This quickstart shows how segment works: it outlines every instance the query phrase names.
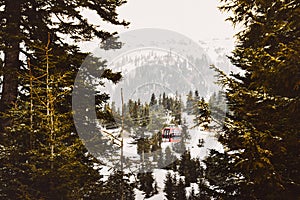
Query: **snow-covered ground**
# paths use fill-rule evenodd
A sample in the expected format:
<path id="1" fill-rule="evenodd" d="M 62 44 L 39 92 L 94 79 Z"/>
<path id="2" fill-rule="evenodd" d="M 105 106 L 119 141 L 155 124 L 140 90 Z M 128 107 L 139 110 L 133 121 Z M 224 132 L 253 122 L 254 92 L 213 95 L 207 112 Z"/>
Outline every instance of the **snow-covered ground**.
<path id="1" fill-rule="evenodd" d="M 215 149 L 222 152 L 224 147 L 218 142 L 214 132 L 207 131 L 203 131 L 200 127 L 195 127 L 193 128 L 189 128 L 188 130 L 190 137 L 186 144 L 187 149 L 189 149 L 191 153 L 191 158 L 200 158 L 202 161 L 208 154 L 210 149 Z M 152 200 L 160 200 L 165 199 L 165 195 L 163 191 L 164 187 L 164 181 L 168 170 L 160 169 L 153 169 L 153 175 L 157 183 L 158 189 L 158 194 L 147 199 Z M 125 134 L 124 141 L 124 156 L 131 159 L 138 161 L 140 157 L 137 151 L 137 145 L 132 143 L 134 140 L 127 135 L 129 134 Z M 194 116 L 183 113 L 182 117 L 186 119 L 188 127 L 193 127 L 193 120 Z M 145 199 L 142 191 L 135 189 L 136 199 L 137 200 Z M 104 167 L 101 172 L 104 176 L 105 180 L 111 172 L 108 167 Z M 197 184 L 190 184 L 192 185 L 186 189 L 188 195 L 193 187 L 197 193 Z M 199 139 L 204 139 L 204 147 L 198 147 Z M 166 142 L 161 145 L 163 150 L 168 146 L 172 144 L 170 143 Z M 131 172 L 138 170 L 131 166 Z M 125 172 L 130 173 L 130 171 L 125 169 Z M 134 178 L 131 179 L 134 181 Z"/>
<path id="2" fill-rule="evenodd" d="M 193 158 L 200 158 L 200 160 L 202 160 L 208 155 L 209 151 L 209 149 L 215 149 L 221 152 L 223 151 L 223 147 L 222 146 L 217 140 L 215 136 L 215 133 L 206 131 L 202 131 L 200 127 L 194 127 L 196 128 L 191 128 L 188 130 L 191 137 L 191 139 L 187 141 L 186 147 L 190 150 L 192 159 Z M 157 182 L 159 190 L 159 194 L 153 196 L 147 199 L 152 200 L 159 200 L 166 199 L 165 197 L 165 193 L 163 192 L 164 186 L 164 180 L 168 171 L 169 170 L 157 169 L 153 171 L 153 173 L 154 177 Z M 193 115 L 188 115 L 185 113 L 183 113 L 183 118 L 185 118 L 189 126 L 193 126 Z M 193 187 L 197 193 L 198 188 L 197 184 L 191 184 L 191 186 L 186 188 L 187 194 L 188 195 Z M 139 200 L 144 199 L 144 196 L 141 191 L 140 191 L 136 193 L 136 200 Z M 201 148 L 198 147 L 199 139 L 203 139 L 204 141 L 204 146 Z"/>
<path id="3" fill-rule="evenodd" d="M 202 160 L 208 155 L 209 151 L 209 149 L 215 149 L 219 151 L 223 151 L 223 146 L 218 142 L 214 132 L 207 131 L 203 131 L 200 127 L 195 127 L 193 128 L 189 128 L 188 131 L 191 138 L 191 139 L 187 141 L 186 147 L 190 150 L 192 159 L 193 158 L 200 158 L 200 160 Z M 188 115 L 185 113 L 182 114 L 183 118 L 185 118 L 189 127 L 193 127 L 193 120 L 194 116 L 192 115 Z M 204 147 L 200 148 L 198 146 L 200 138 L 204 140 Z"/>

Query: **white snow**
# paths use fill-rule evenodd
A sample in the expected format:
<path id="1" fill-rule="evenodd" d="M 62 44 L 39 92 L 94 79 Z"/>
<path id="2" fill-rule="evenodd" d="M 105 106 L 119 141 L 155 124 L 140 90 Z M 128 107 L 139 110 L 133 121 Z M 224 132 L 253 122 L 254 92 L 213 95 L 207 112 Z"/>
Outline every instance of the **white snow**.
<path id="1" fill-rule="evenodd" d="M 201 127 L 197 127 L 191 128 L 193 125 L 193 120 L 194 116 L 183 113 L 181 118 L 185 118 L 189 128 L 188 130 L 190 137 L 186 144 L 187 149 L 189 149 L 191 154 L 191 158 L 198 158 L 202 161 L 208 154 L 210 149 L 214 149 L 222 152 L 224 151 L 222 145 L 218 142 L 214 132 L 204 131 Z M 157 183 L 158 189 L 158 194 L 147 199 L 152 200 L 160 200 L 165 199 L 165 195 L 163 191 L 164 187 L 164 181 L 168 170 L 160 169 L 153 169 L 153 175 Z M 129 133 L 124 132 L 124 156 L 133 160 L 139 161 L 140 157 L 137 152 L 137 148 L 136 144 L 131 144 L 134 140 L 129 137 Z M 104 175 L 103 180 L 106 180 L 109 174 L 113 172 L 107 167 L 103 167 L 100 174 Z M 135 199 L 138 200 L 145 199 L 143 192 L 136 189 L 134 189 L 136 195 Z M 198 188 L 197 184 L 191 184 L 191 186 L 186 188 L 186 194 L 189 195 L 192 188 L 192 186 L 197 194 Z M 204 139 L 204 146 L 200 148 L 198 147 L 199 139 Z M 172 144 L 165 141 L 162 145 L 163 150 L 168 146 Z M 137 167 L 131 167 L 131 171 L 137 171 Z M 126 173 L 130 173 L 130 170 L 125 170 Z M 129 180 L 134 181 L 134 177 Z M 119 131 L 111 131 L 115 133 Z M 170 169 L 169 172 L 174 173 Z M 177 155 L 178 158 L 181 155 Z"/>

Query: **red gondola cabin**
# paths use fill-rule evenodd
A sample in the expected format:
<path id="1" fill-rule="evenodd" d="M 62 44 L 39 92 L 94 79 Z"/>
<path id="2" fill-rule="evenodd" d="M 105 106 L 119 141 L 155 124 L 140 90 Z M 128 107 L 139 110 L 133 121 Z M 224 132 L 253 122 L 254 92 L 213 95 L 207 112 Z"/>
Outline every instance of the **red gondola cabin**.
<path id="1" fill-rule="evenodd" d="M 178 127 L 166 127 L 162 129 L 162 138 L 164 142 L 175 142 L 180 141 L 181 135 L 181 129 Z"/>

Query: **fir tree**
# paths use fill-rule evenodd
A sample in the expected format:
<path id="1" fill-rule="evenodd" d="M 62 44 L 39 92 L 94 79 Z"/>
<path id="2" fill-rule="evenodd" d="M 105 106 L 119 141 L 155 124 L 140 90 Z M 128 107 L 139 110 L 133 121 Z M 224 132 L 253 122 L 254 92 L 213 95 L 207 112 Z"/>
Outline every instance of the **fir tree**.
<path id="1" fill-rule="evenodd" d="M 175 184 L 170 173 L 167 173 L 165 181 L 164 180 L 165 186 L 164 188 L 165 196 L 167 199 L 168 200 L 173 200 L 177 199 L 175 197 L 175 193 L 176 181 Z"/>
<path id="2" fill-rule="evenodd" d="M 163 149 L 160 149 L 158 150 L 159 156 L 158 160 L 157 165 L 159 169 L 163 169 L 164 168 L 166 163 L 164 154 L 162 150 Z"/>
<path id="3" fill-rule="evenodd" d="M 117 171 L 110 175 L 106 184 L 104 187 L 104 191 L 101 197 L 101 199 L 118 200 L 124 199 L 125 200 L 131 200 L 135 198 L 134 188 L 132 184 L 129 183 L 129 176 L 123 173 L 124 172 Z M 123 199 L 122 197 L 123 195 Z"/>
<path id="4" fill-rule="evenodd" d="M 144 191 L 145 193 L 145 197 L 148 198 L 154 195 L 155 192 L 154 183 L 155 180 L 154 180 L 152 172 L 150 172 L 142 173 L 144 172 L 140 173 L 139 172 L 138 177 L 140 186 L 140 190 Z"/>
<path id="5" fill-rule="evenodd" d="M 148 155 L 149 152 L 150 154 L 151 145 L 149 139 L 144 137 L 140 137 L 142 138 L 137 139 L 137 151 L 140 156 L 141 161 L 143 162 L 149 158 L 144 155 Z"/>
<path id="6" fill-rule="evenodd" d="M 174 145 L 175 149 L 176 152 L 179 153 L 184 153 L 186 150 L 186 142 L 189 138 L 190 140 L 190 134 L 189 136 L 188 128 L 186 124 L 186 122 L 184 122 L 184 124 L 182 126 L 180 141 L 181 142 L 179 142 Z"/>
<path id="7" fill-rule="evenodd" d="M 181 116 L 182 109 L 181 106 L 182 108 L 181 103 L 182 105 L 180 97 L 178 100 L 177 96 L 174 103 L 173 102 L 174 106 L 173 104 L 174 107 L 172 111 L 173 111 L 174 115 L 174 119 L 177 125 L 179 125 L 183 122 L 180 121 L 182 121 Z"/>
<path id="8" fill-rule="evenodd" d="M 75 41 L 89 40 L 96 37 L 104 41 L 102 48 L 120 48 L 119 43 L 110 37 L 115 35 L 105 31 L 87 21 L 77 9 L 81 7 L 96 11 L 100 19 L 116 25 L 124 25 L 128 23 L 118 21 L 117 17 L 116 8 L 125 2 L 91 1 L 55 1 L 17 0 L 15 1 L 1 1 L 1 28 L 0 35 L 1 45 L 0 50 L 5 58 L 3 70 L 3 80 L 0 107 L 1 150 L 6 153 L 1 154 L 0 181 L 1 187 L 0 196 L 4 199 L 89 199 L 96 197 L 101 198 L 103 184 L 100 180 L 98 162 L 88 154 L 77 134 L 74 125 L 71 109 L 71 93 L 76 73 L 87 54 L 80 52 L 77 46 L 68 44 L 62 40 L 67 33 Z M 100 70 L 98 78 L 106 78 L 115 82 L 120 79 L 120 73 L 114 73 L 110 70 Z M 101 95 L 97 92 L 96 97 L 97 106 L 108 99 L 107 95 Z M 106 67 L 104 62 L 97 61 L 97 66 L 102 69 Z M 19 57 L 26 57 L 30 61 L 30 65 L 24 60 L 19 60 Z M 43 52 L 47 43 L 47 56 Z M 47 64 L 49 64 L 49 70 L 45 70 Z M 48 56 L 50 62 L 46 62 Z"/>
<path id="9" fill-rule="evenodd" d="M 234 161 L 231 159 L 225 153 L 225 155 L 215 150 L 211 150 L 209 155 L 204 161 L 204 162 L 206 166 L 205 174 L 205 179 L 204 180 L 208 181 L 209 184 L 214 186 L 214 191 L 212 191 L 214 197 L 217 198 L 227 199 L 231 199 L 235 198 L 234 196 L 237 192 L 241 194 L 242 196 L 241 191 L 237 190 L 236 176 L 235 172 L 233 168 L 235 166 L 231 166 L 230 163 Z M 204 178 L 203 176 L 201 177 L 202 181 L 198 183 L 200 184 L 202 190 L 204 190 L 208 187 L 204 184 L 203 178 Z M 242 197 L 247 199 L 246 195 Z"/>
<path id="10" fill-rule="evenodd" d="M 206 183 L 205 184 L 205 180 L 201 178 L 198 183 L 199 193 L 197 195 L 197 199 L 202 200 L 208 200 L 212 199 L 212 194 L 211 196 L 210 190 Z M 218 198 L 220 198 L 219 196 Z"/>
<path id="11" fill-rule="evenodd" d="M 151 153 L 153 153 L 153 160 L 154 162 L 158 162 L 160 154 L 161 146 L 162 139 L 161 134 L 159 131 L 158 133 L 154 134 L 151 139 Z"/>
<path id="12" fill-rule="evenodd" d="M 235 177 L 237 189 L 233 193 L 236 199 L 242 199 L 246 197 L 250 199 L 297 199 L 299 195 L 300 182 L 299 177 L 299 152 L 297 148 L 299 144 L 299 136 L 300 124 L 298 119 L 299 93 L 299 38 L 299 1 L 266 1 L 268 0 L 249 2 L 238 0 L 224 0 L 221 9 L 233 12 L 233 16 L 229 19 L 236 24 L 242 24 L 247 28 L 238 34 L 238 44 L 231 58 L 233 64 L 243 70 L 244 74 L 234 74 L 230 78 L 218 70 L 220 83 L 225 85 L 227 89 L 226 95 L 230 111 L 225 122 L 224 133 L 220 136 L 219 140 L 226 148 L 224 155 L 229 161 L 228 166 L 232 172 L 226 176 Z M 221 186 L 222 190 L 230 194 L 232 189 Z"/>
<path id="13" fill-rule="evenodd" d="M 185 188 L 185 184 L 183 180 L 181 179 L 183 178 L 180 178 L 178 183 L 176 187 L 176 199 L 185 200 L 187 200 Z"/>
<path id="14" fill-rule="evenodd" d="M 200 163 L 199 159 L 192 159 L 189 151 L 186 151 L 185 153 L 181 155 L 180 163 L 179 166 L 178 171 L 181 176 L 185 176 L 185 182 L 186 186 L 189 186 L 191 182 L 192 183 L 196 183 L 199 177 L 200 179 L 203 175 L 203 169 L 200 165 Z"/>
<path id="15" fill-rule="evenodd" d="M 77 135 L 71 132 L 72 128 L 72 123 L 71 112 L 67 109 L 62 113 L 61 105 L 67 106 L 65 96 L 68 96 L 71 91 L 68 84 L 68 80 L 70 73 L 61 74 L 56 72 L 56 66 L 49 47 L 50 41 L 49 39 L 47 45 L 39 50 L 44 57 L 39 66 L 32 66 L 28 59 L 28 65 L 29 73 L 22 74 L 22 80 L 27 91 L 24 96 L 20 96 L 14 107 L 9 112 L 12 125 L 6 132 L 4 146 L 5 154 L 1 156 L 1 160 L 5 161 L 1 169 L 1 189 L 0 196 L 5 199 L 77 199 L 85 197 L 89 197 L 89 193 L 95 193 L 95 187 L 103 185 L 100 180 L 99 167 L 95 168 L 95 164 L 99 164 L 94 158 L 89 155 Z M 32 68 L 36 69 L 34 74 Z"/>
<path id="16" fill-rule="evenodd" d="M 1 1 L 0 4 L 3 9 L 1 9 L 1 29 L 0 34 L 1 46 L 0 51 L 4 54 L 5 60 L 4 60 L 2 92 L 0 104 L 0 112 L 6 113 L 9 109 L 12 103 L 16 101 L 19 91 L 18 86 L 22 86 L 21 81 L 18 76 L 22 68 L 26 65 L 26 61 L 18 59 L 22 54 L 31 59 L 32 64 L 36 64 L 40 59 L 35 47 L 47 43 L 47 33 L 51 34 L 53 53 L 58 59 L 59 64 L 57 65 L 62 71 L 66 70 L 73 71 L 78 69 L 82 61 L 87 54 L 81 53 L 76 45 L 70 45 L 62 40 L 68 33 L 75 42 L 85 40 L 91 40 L 94 36 L 105 41 L 103 48 L 119 48 L 120 45 L 111 38 L 114 34 L 108 32 L 88 22 L 85 18 L 82 13 L 76 9 L 79 7 L 94 11 L 98 14 L 99 18 L 115 25 L 127 25 L 128 23 L 124 21 L 118 21 L 117 16 L 116 9 L 124 3 L 123 1 L 101 1 L 97 0 L 89 1 L 57 1 L 45 2 L 33 0 L 26 1 L 20 0 L 15 1 Z M 9 119 L 1 117 L 1 128 L 9 126 Z"/>
<path id="17" fill-rule="evenodd" d="M 206 129 L 208 129 L 209 125 L 211 121 L 211 112 L 209 108 L 208 103 L 205 102 L 204 98 L 200 98 L 202 99 L 196 103 L 198 104 L 195 104 L 194 112 L 195 116 L 194 123 L 195 121 L 196 126 L 202 126 Z"/>
<path id="18" fill-rule="evenodd" d="M 195 176 L 195 174 L 191 174 L 190 171 L 191 166 L 192 168 L 191 163 L 192 165 L 191 160 L 191 156 L 189 151 L 186 151 L 185 153 L 181 155 L 180 163 L 178 171 L 181 176 L 185 176 L 185 182 L 187 186 L 189 186 L 191 182 L 191 176 Z"/>
<path id="19" fill-rule="evenodd" d="M 221 129 L 223 128 L 221 126 L 223 125 L 227 110 L 226 99 L 225 95 L 223 91 L 219 91 L 217 94 L 215 93 L 210 97 L 209 102 L 209 109 L 211 112 L 211 118 L 215 123 L 216 124 L 214 128 Z"/>
<path id="20" fill-rule="evenodd" d="M 190 90 L 187 96 L 186 105 L 186 109 L 188 115 L 189 113 L 189 115 L 193 113 L 193 108 L 194 102 L 192 90 L 191 92 Z"/>
<path id="21" fill-rule="evenodd" d="M 168 146 L 165 150 L 165 160 L 164 164 L 166 165 L 165 168 L 166 169 L 172 169 L 176 168 L 176 162 L 177 158 L 176 157 L 172 152 L 171 148 Z"/>
<path id="22" fill-rule="evenodd" d="M 195 90 L 194 95 L 194 102 L 197 103 L 200 99 L 199 93 L 198 90 Z"/>
<path id="23" fill-rule="evenodd" d="M 150 101 L 150 106 L 153 106 L 157 105 L 157 101 L 154 93 L 152 93 Z"/>

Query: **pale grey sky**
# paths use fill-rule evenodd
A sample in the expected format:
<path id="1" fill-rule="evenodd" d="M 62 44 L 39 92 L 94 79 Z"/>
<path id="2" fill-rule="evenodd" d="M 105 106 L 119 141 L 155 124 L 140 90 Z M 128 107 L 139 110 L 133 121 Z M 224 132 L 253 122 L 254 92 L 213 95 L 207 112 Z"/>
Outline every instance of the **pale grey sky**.
<path id="1" fill-rule="evenodd" d="M 89 11 L 85 11 L 89 21 L 95 24 L 100 24 L 104 30 L 117 31 L 120 33 L 142 28 L 155 28 L 166 29 L 180 33 L 197 42 L 201 40 L 207 42 L 216 39 L 222 40 L 226 38 L 226 43 L 230 43 L 230 49 L 234 48 L 233 47 L 234 38 L 233 37 L 236 31 L 230 22 L 224 20 L 228 17 L 228 13 L 223 13 L 217 8 L 219 4 L 219 0 L 128 0 L 128 2 L 122 6 L 118 8 L 119 19 L 124 19 L 131 23 L 127 28 L 107 24 L 100 21 L 96 14 Z M 84 50 L 90 50 L 98 46 L 99 42 L 93 41 L 81 45 Z"/>
<path id="2" fill-rule="evenodd" d="M 235 32 L 230 22 L 226 21 L 227 14 L 220 12 L 217 7 L 219 4 L 218 0 L 128 0 L 127 4 L 123 5 L 119 10 L 120 18 L 123 18 L 131 22 L 129 29 L 130 30 L 141 28 L 163 28 L 178 32 L 187 36 L 196 41 L 201 40 L 210 40 L 216 38 L 222 39 L 227 37 L 232 38 Z M 120 32 L 125 31 L 122 28 Z"/>

